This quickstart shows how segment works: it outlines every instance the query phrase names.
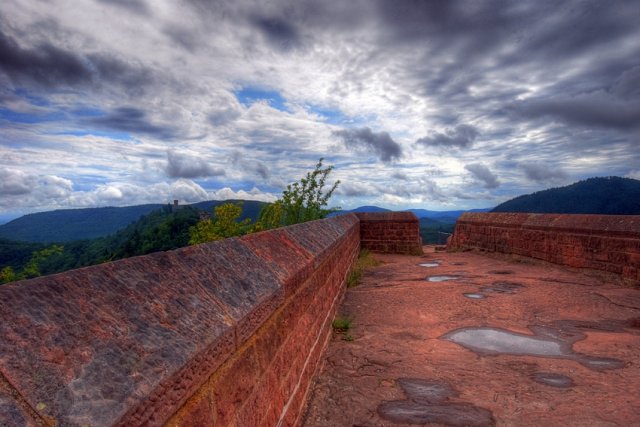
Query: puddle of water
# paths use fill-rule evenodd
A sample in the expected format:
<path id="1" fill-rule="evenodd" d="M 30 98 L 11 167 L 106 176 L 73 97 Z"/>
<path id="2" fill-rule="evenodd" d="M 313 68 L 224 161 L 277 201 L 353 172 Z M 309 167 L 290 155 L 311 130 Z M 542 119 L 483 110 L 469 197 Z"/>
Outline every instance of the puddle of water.
<path id="1" fill-rule="evenodd" d="M 438 403 L 443 401 L 450 397 L 457 396 L 457 392 L 447 383 L 415 378 L 402 378 L 397 380 L 406 395 L 415 402 L 425 404 Z"/>
<path id="2" fill-rule="evenodd" d="M 536 335 L 526 335 L 498 328 L 482 327 L 474 327 L 458 329 L 443 335 L 441 339 L 452 341 L 481 355 L 497 355 L 506 354 L 520 356 L 530 356 L 560 358 L 573 360 L 592 370 L 601 370 L 618 369 L 624 367 L 624 362 L 618 359 L 602 357 L 596 357 L 574 352 L 572 348 L 572 344 L 587 337 L 580 329 L 585 328 L 602 331 L 613 332 L 623 332 L 622 322 L 612 321 L 603 321 L 599 322 L 562 320 L 554 322 L 555 327 L 541 326 L 531 326 L 530 330 Z M 618 324 L 618 330 L 613 326 Z"/>
<path id="3" fill-rule="evenodd" d="M 584 356 L 578 361 L 585 366 L 593 370 L 601 370 L 620 369 L 624 367 L 625 363 L 619 359 L 609 358 L 592 357 L 588 356 Z"/>
<path id="4" fill-rule="evenodd" d="M 514 282 L 501 281 L 495 282 L 490 286 L 480 288 L 482 292 L 492 293 L 496 293 L 513 294 L 516 290 L 525 287 L 522 285 Z"/>
<path id="5" fill-rule="evenodd" d="M 444 275 L 442 276 L 433 276 L 427 277 L 427 281 L 432 282 L 440 282 L 452 280 L 455 280 L 459 278 L 459 276 L 450 276 Z"/>
<path id="6" fill-rule="evenodd" d="M 492 426 L 494 422 L 491 412 L 483 408 L 470 405 L 456 404 L 427 405 L 413 402 L 408 400 L 396 401 L 385 402 L 378 406 L 378 413 L 383 418 L 396 423 L 418 424 L 420 425 L 434 423 L 452 426 Z"/>
<path id="7" fill-rule="evenodd" d="M 476 299 L 485 299 L 486 297 L 485 295 L 478 293 L 463 293 L 463 296 L 467 297 L 465 298 Z"/>
<path id="8" fill-rule="evenodd" d="M 451 403 L 446 401 L 451 397 L 459 395 L 448 383 L 437 381 L 415 378 L 402 378 L 397 381 L 409 399 L 383 402 L 377 408 L 378 414 L 385 419 L 397 423 L 420 424 L 434 423 L 455 426 L 489 426 L 495 423 L 491 412 L 486 409 L 465 403 Z"/>
<path id="9" fill-rule="evenodd" d="M 537 372 L 532 377 L 533 380 L 539 383 L 550 386 L 558 388 L 569 388 L 575 385 L 573 381 L 570 377 L 560 374 L 553 373 Z"/>
<path id="10" fill-rule="evenodd" d="M 445 339 L 449 340 L 468 348 L 476 352 L 487 354 L 505 354 L 543 356 L 564 356 L 561 343 L 550 339 L 544 339 L 512 332 L 502 329 L 485 327 L 487 328 L 465 328 L 454 331 L 445 335 Z"/>
<path id="11" fill-rule="evenodd" d="M 428 262 L 426 263 L 422 263 L 418 265 L 420 266 L 429 268 L 438 267 L 440 264 L 436 262 Z"/>

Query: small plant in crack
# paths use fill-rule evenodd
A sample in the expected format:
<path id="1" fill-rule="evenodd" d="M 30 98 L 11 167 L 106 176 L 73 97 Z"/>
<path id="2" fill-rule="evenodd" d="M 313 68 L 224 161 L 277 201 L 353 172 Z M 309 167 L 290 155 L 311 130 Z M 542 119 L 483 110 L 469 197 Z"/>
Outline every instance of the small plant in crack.
<path id="1" fill-rule="evenodd" d="M 333 330 L 337 333 L 344 334 L 351 329 L 352 325 L 352 319 L 348 317 L 340 316 L 336 316 L 332 323 Z"/>

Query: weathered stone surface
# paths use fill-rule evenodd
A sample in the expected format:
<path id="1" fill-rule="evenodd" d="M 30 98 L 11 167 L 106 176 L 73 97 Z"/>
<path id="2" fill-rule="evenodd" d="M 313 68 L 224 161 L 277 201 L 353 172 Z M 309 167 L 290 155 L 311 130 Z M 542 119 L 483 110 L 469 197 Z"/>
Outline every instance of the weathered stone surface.
<path id="1" fill-rule="evenodd" d="M 640 271 L 640 216 L 540 214 L 514 213 L 465 213 L 459 218 L 449 245 L 450 249 L 477 249 L 534 258 L 575 268 L 580 268 L 612 273 L 631 281 L 638 281 L 638 271 Z"/>
<path id="2" fill-rule="evenodd" d="M 377 212 L 375 213 L 355 213 L 360 220 L 360 233 L 361 247 L 375 252 L 389 253 L 422 254 L 422 245 L 419 227 L 419 222 L 416 216 L 410 212 Z"/>
<path id="3" fill-rule="evenodd" d="M 433 422 L 450 425 L 551 426 L 640 425 L 640 397 L 636 391 L 640 376 L 640 291 L 556 266 L 506 261 L 470 252 L 428 253 L 422 258 L 384 254 L 374 254 L 384 263 L 367 271 L 360 286 L 348 290 L 339 313 L 353 318 L 352 341 L 345 340 L 344 334 L 334 334 L 324 358 L 323 370 L 316 378 L 305 413 L 303 425 L 308 427 L 409 425 Z M 564 343 L 571 351 L 584 357 L 567 358 L 519 354 L 499 353 L 496 347 L 493 354 L 477 352 L 445 339 L 447 334 L 461 328 L 497 328 L 521 335 L 538 336 Z M 486 292 L 486 299 L 468 299 L 463 294 L 496 288 L 506 277 L 509 281 L 508 292 Z M 432 274 L 458 276 L 456 281 L 426 282 L 424 277 Z M 458 393 L 443 392 L 434 399 L 434 384 L 447 384 Z M 439 267 L 423 267 L 419 264 L 438 261 Z M 540 384 L 540 377 L 552 380 Z M 623 364 L 610 364 L 615 359 Z"/>
<path id="4" fill-rule="evenodd" d="M 345 288 L 345 278 L 360 249 L 360 220 L 350 214 L 258 234 L 118 261 L 0 287 L 0 378 L 6 378 L 0 391 L 1 424 L 32 426 L 42 422 L 52 425 L 132 426 L 139 425 L 201 425 L 217 424 L 254 425 L 294 422 L 300 416 L 300 408 L 330 332 L 330 323 Z M 397 245 L 409 234 L 399 231 L 392 236 Z"/>

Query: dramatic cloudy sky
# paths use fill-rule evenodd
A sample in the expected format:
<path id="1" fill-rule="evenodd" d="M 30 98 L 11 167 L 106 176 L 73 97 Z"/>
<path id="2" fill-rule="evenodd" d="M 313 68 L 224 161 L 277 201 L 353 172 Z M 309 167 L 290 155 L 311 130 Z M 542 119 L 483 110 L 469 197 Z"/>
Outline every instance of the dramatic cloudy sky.
<path id="1" fill-rule="evenodd" d="M 346 208 L 371 203 L 395 209 L 413 207 L 442 210 L 457 208 L 489 207 L 514 196 L 595 176 L 619 175 L 640 178 L 640 1 L 486 1 L 320 0 L 316 1 L 96 0 L 3 0 L 0 4 L 0 215 L 8 216 L 52 208 L 164 203 L 176 198 L 184 202 L 232 198 L 273 200 L 287 183 L 297 180 L 322 157 L 335 166 L 334 178 L 342 181 L 333 203 Z"/>

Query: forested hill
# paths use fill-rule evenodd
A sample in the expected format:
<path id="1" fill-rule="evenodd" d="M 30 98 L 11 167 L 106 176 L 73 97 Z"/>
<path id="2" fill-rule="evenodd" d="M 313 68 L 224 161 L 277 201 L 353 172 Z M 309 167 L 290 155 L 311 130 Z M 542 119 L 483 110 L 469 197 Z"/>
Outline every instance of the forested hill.
<path id="1" fill-rule="evenodd" d="M 159 204 L 142 205 L 125 207 L 108 207 L 58 210 L 29 214 L 16 219 L 0 226 L 0 237 L 13 240 L 33 242 L 66 242 L 74 240 L 89 239 L 109 235 L 125 227 L 145 215 L 163 206 Z"/>
<path id="2" fill-rule="evenodd" d="M 640 180 L 617 177 L 598 177 L 580 181 L 568 186 L 550 189 L 514 198 L 495 207 L 491 212 L 519 212 L 542 213 L 595 214 L 640 215 Z"/>
<path id="3" fill-rule="evenodd" d="M 40 259 L 36 266 L 39 275 L 51 274 L 71 269 L 158 251 L 172 250 L 189 244 L 189 228 L 198 222 L 202 211 L 201 207 L 217 205 L 224 202 L 205 202 L 201 204 L 183 206 L 175 212 L 168 204 L 147 214 L 112 235 L 98 238 L 65 242 L 59 246 L 61 250 Z M 17 242 L 0 238 L 0 270 L 8 266 L 15 272 L 23 271 L 40 251 L 45 250 L 49 245 L 41 243 Z M 254 223 L 264 202 L 247 201 L 242 204 L 243 208 L 241 219 L 250 218 Z"/>
<path id="4" fill-rule="evenodd" d="M 143 205 L 123 207 L 109 207 L 59 210 L 30 214 L 21 217 L 0 226 L 0 238 L 26 242 L 59 243 L 108 236 L 126 227 L 143 216 L 168 205 L 158 204 Z M 187 205 L 197 209 L 212 212 L 212 208 L 226 202 L 243 202 L 243 217 L 256 219 L 264 202 L 229 200 L 227 201 L 208 201 Z"/>

